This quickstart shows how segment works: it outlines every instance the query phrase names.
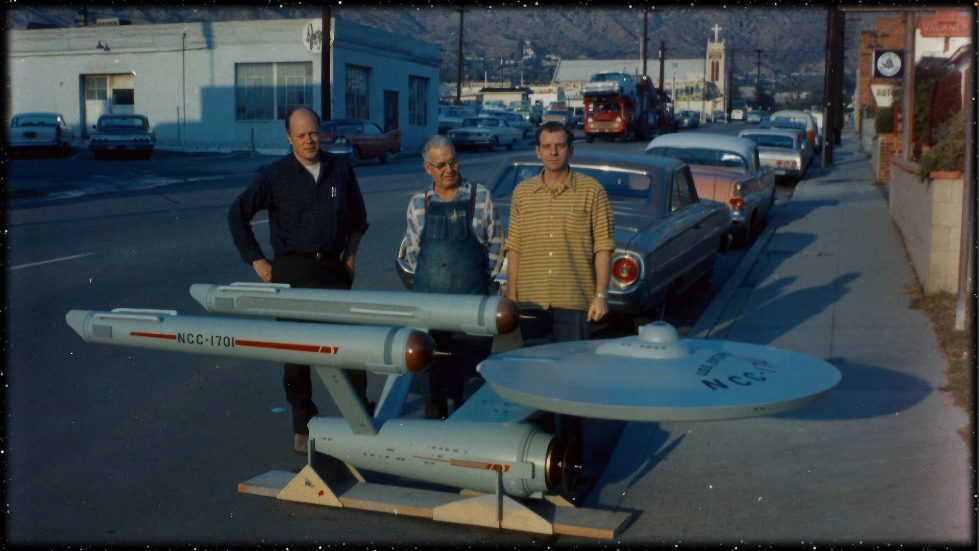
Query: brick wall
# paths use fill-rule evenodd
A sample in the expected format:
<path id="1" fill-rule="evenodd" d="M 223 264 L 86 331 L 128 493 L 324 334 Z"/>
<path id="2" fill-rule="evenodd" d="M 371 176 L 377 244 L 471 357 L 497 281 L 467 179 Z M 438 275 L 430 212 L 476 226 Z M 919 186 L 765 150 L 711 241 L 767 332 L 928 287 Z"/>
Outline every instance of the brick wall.
<path id="1" fill-rule="evenodd" d="M 881 134 L 876 137 L 874 150 L 872 155 L 873 161 L 873 168 L 875 173 L 876 181 L 888 184 L 892 183 L 891 178 L 892 169 L 891 168 L 893 161 L 901 159 L 903 152 L 903 139 L 901 135 L 887 134 Z"/>

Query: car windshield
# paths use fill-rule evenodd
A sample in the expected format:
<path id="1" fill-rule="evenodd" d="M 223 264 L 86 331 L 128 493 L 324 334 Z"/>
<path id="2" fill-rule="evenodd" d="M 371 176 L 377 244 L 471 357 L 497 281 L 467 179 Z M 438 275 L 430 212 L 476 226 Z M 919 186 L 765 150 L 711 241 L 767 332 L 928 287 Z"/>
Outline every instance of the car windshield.
<path id="1" fill-rule="evenodd" d="M 44 126 L 57 126 L 58 124 L 56 117 L 39 115 L 33 115 L 29 116 L 19 116 L 14 119 L 12 126 L 15 127 Z"/>
<path id="2" fill-rule="evenodd" d="M 498 119 L 492 118 L 468 118 L 463 121 L 462 126 L 465 127 L 496 127 L 500 126 Z"/>
<path id="3" fill-rule="evenodd" d="M 794 141 L 791 137 L 771 134 L 746 134 L 742 136 L 748 138 L 760 146 L 786 148 L 792 149 L 794 146 Z"/>
<path id="4" fill-rule="evenodd" d="M 610 200 L 627 200 L 644 202 L 648 199 L 650 186 L 663 185 L 661 181 L 666 180 L 667 176 L 659 171 L 648 174 L 640 172 L 611 167 L 603 167 L 577 166 L 571 165 L 574 171 L 585 174 L 594 178 L 604 187 Z M 520 182 L 538 175 L 542 169 L 542 164 L 521 164 L 508 167 L 506 171 L 496 184 L 492 192 L 494 199 L 504 199 L 512 195 L 514 189 Z"/>
<path id="5" fill-rule="evenodd" d="M 675 158 L 683 161 L 688 164 L 736 168 L 746 171 L 748 167 L 747 161 L 740 155 L 733 152 L 719 150 L 684 147 L 657 147 L 648 150 L 647 153 Z"/>
<path id="6" fill-rule="evenodd" d="M 98 124 L 99 128 L 103 129 L 114 128 L 122 128 L 126 129 L 139 128 L 145 128 L 146 124 L 144 119 L 137 117 L 112 116 L 99 119 Z"/>

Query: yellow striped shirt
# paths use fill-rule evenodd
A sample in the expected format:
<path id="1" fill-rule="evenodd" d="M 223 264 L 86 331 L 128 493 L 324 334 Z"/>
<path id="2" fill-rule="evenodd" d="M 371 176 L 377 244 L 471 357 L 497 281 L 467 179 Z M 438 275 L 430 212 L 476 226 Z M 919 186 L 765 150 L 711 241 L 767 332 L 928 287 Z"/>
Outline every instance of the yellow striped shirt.
<path id="1" fill-rule="evenodd" d="M 598 251 L 615 249 L 613 214 L 604 188 L 593 177 L 571 170 L 566 184 L 558 193 L 552 193 L 544 183 L 542 173 L 519 184 L 513 193 L 506 249 L 518 252 L 520 256 L 517 277 L 517 293 L 520 304 L 531 303 L 543 308 L 558 308 L 587 311 L 596 291 L 594 256 Z"/>

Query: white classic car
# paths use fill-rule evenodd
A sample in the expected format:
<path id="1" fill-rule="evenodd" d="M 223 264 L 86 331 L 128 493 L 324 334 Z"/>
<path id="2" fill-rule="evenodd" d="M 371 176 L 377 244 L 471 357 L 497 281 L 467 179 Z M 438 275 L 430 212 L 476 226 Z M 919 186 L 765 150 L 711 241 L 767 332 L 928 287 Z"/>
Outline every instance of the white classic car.
<path id="1" fill-rule="evenodd" d="M 758 147 L 761 164 L 772 168 L 776 176 L 790 177 L 797 180 L 802 178 L 814 154 L 811 147 L 802 130 L 794 129 L 747 129 L 739 132 L 739 136 L 750 139 L 756 143 Z"/>
<path id="2" fill-rule="evenodd" d="M 746 138 L 714 133 L 699 132 L 695 133 L 675 133 L 658 136 L 650 142 L 646 149 L 647 153 L 677 158 L 690 165 L 698 195 L 702 198 L 724 203 L 730 210 L 733 236 L 739 245 L 747 245 L 755 231 L 765 226 L 771 206 L 774 202 L 774 172 L 760 163 L 757 144 Z"/>
<path id="3" fill-rule="evenodd" d="M 63 116 L 58 113 L 38 112 L 17 114 L 11 119 L 7 145 L 11 153 L 31 151 L 47 150 L 58 155 L 65 155 L 71 152 L 72 148 L 73 132 L 71 126 L 67 124 Z"/>
<path id="4" fill-rule="evenodd" d="M 480 116 L 465 119 L 460 127 L 449 131 L 447 135 L 457 149 L 467 147 L 495 149 L 503 144 L 508 150 L 512 150 L 514 144 L 523 138 L 523 131 L 516 127 L 510 126 L 508 122 L 498 117 Z"/>

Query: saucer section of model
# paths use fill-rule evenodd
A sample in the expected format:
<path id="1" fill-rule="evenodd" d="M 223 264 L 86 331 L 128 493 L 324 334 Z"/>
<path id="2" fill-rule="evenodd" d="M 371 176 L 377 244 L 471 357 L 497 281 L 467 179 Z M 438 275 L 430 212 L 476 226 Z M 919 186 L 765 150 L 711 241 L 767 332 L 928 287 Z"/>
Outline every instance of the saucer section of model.
<path id="1" fill-rule="evenodd" d="M 518 404 L 547 411 L 604 419 L 651 421 L 732 419 L 773 414 L 806 406 L 826 396 L 841 380 L 841 373 L 829 363 L 800 353 L 753 344 L 699 339 L 679 339 L 671 326 L 658 323 L 640 328 L 640 335 L 617 339 L 558 343 L 525 348 L 490 357 L 479 365 L 479 372 L 499 395 Z"/>

